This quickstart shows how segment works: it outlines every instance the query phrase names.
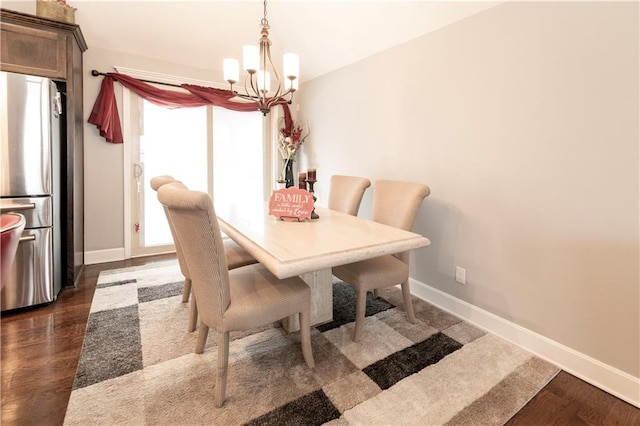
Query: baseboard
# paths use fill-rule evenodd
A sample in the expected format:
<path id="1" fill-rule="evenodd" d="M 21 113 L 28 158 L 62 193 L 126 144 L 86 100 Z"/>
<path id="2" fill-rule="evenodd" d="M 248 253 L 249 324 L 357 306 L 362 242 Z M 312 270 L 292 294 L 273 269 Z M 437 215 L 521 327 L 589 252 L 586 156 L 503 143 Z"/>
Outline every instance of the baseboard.
<path id="1" fill-rule="evenodd" d="M 101 250 L 91 251 L 85 252 L 84 257 L 85 263 L 86 265 L 103 263 L 123 260 L 125 259 L 124 252 L 124 248 L 119 248 L 115 249 Z"/>
<path id="2" fill-rule="evenodd" d="M 559 343 L 448 294 L 418 281 L 411 279 L 411 288 L 414 295 L 476 326 L 501 337 L 556 365 L 560 368 L 601 389 L 635 406 L 640 408 L 640 379 Z"/>

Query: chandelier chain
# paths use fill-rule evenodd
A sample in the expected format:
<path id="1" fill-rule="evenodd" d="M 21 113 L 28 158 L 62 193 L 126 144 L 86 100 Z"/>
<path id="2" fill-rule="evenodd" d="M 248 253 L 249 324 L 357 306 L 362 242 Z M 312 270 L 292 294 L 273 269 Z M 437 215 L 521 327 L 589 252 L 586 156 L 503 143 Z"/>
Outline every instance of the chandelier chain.
<path id="1" fill-rule="evenodd" d="M 261 24 L 263 25 L 267 24 L 268 26 L 267 13 L 267 0 L 264 0 L 263 4 L 264 12 L 264 16 L 262 20 L 261 19 Z"/>

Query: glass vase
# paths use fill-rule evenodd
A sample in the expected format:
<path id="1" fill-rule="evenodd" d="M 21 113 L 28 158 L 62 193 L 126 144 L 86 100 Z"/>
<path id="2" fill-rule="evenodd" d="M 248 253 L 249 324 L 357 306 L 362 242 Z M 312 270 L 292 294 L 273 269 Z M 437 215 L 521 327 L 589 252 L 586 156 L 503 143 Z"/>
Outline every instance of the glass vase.
<path id="1" fill-rule="evenodd" d="M 288 159 L 284 159 L 284 174 L 285 188 L 288 188 L 294 186 L 293 167 L 293 159 L 291 158 L 286 158 Z"/>

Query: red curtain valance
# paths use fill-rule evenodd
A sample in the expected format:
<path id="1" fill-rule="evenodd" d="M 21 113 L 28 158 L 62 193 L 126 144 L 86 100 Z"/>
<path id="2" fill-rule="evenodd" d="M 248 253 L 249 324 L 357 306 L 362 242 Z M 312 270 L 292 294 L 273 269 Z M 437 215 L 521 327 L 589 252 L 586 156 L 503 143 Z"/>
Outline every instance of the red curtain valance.
<path id="1" fill-rule="evenodd" d="M 240 102 L 231 100 L 236 95 L 232 91 L 188 84 L 182 84 L 181 87 L 190 93 L 186 93 L 161 89 L 129 76 L 117 73 L 107 73 L 102 81 L 101 88 L 89 118 L 88 122 L 97 126 L 101 136 L 111 143 L 123 143 L 123 136 L 115 96 L 113 82 L 117 81 L 143 98 L 159 106 L 170 108 L 193 107 L 208 105 L 213 105 L 236 111 L 250 112 L 259 110 L 257 102 Z M 282 105 L 285 119 L 285 127 L 292 127 L 292 122 L 290 112 L 286 101 L 275 103 Z"/>

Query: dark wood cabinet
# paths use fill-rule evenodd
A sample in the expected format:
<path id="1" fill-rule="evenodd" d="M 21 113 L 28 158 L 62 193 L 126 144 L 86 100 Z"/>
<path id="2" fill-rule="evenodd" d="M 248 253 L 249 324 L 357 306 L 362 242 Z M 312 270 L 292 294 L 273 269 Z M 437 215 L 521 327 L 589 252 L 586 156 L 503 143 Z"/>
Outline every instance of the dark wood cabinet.
<path id="1" fill-rule="evenodd" d="M 0 70 L 47 77 L 55 81 L 59 89 L 63 94 L 63 104 L 66 114 L 61 140 L 62 166 L 61 174 L 63 181 L 62 221 L 63 285 L 75 285 L 84 265 L 83 134 L 83 52 L 88 49 L 79 26 L 0 8 L 1 15 L 0 56 Z"/>

